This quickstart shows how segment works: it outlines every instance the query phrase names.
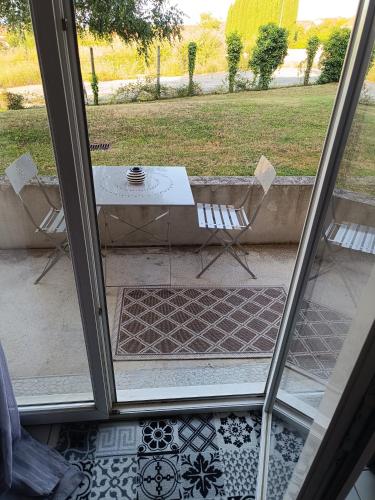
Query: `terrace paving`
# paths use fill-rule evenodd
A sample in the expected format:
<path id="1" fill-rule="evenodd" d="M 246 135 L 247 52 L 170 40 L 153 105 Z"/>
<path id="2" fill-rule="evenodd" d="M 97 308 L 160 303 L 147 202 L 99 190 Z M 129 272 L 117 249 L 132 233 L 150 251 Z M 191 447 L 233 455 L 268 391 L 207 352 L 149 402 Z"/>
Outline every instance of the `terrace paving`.
<path id="1" fill-rule="evenodd" d="M 46 250 L 8 250 L 0 252 L 0 278 L 2 285 L 2 319 L 1 338 L 8 360 L 18 399 L 22 403 L 91 399 L 89 373 L 71 264 L 67 258 L 62 258 L 41 283 L 35 286 L 33 280 L 45 263 Z M 202 265 L 216 249 L 211 247 L 200 257 L 194 253 L 194 247 L 174 248 L 170 254 L 165 248 L 125 248 L 110 251 L 104 260 L 110 328 L 115 328 L 115 315 L 119 292 L 125 286 L 165 285 L 180 286 L 283 286 L 287 291 L 291 277 L 297 249 L 296 245 L 249 246 L 248 264 L 257 275 L 257 281 L 252 280 L 232 258 L 224 256 L 199 279 L 194 278 Z M 145 397 L 147 390 L 154 394 L 177 387 L 190 387 L 192 392 L 201 385 L 214 393 L 248 384 L 265 385 L 271 358 L 241 359 L 138 360 L 114 361 L 114 368 L 119 399 L 133 399 Z M 334 270 L 318 281 L 314 289 L 314 298 L 321 304 L 328 304 L 336 297 L 335 310 L 347 315 L 354 309 L 351 296 L 342 285 L 339 271 Z M 296 391 L 317 391 L 322 386 L 317 382 L 304 380 L 303 375 L 296 373 L 293 379 Z M 345 262 L 347 280 L 360 286 L 358 260 Z M 288 391 L 292 387 L 289 378 Z M 343 290 L 338 297 L 337 289 Z"/>

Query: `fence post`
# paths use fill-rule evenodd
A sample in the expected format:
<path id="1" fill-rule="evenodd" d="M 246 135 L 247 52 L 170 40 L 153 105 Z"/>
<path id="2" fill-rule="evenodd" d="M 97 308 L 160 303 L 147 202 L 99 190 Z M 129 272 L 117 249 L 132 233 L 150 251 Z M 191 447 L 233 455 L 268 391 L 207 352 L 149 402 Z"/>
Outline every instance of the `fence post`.
<path id="1" fill-rule="evenodd" d="M 95 73 L 95 67 L 94 58 L 93 47 L 90 47 L 90 54 L 91 68 L 91 72 L 93 76 Z"/>
<path id="2" fill-rule="evenodd" d="M 159 99 L 160 97 L 160 93 L 161 87 L 160 83 L 161 63 L 160 50 L 160 46 L 157 46 L 157 66 L 156 85 L 156 98 Z"/>
<path id="3" fill-rule="evenodd" d="M 99 104 L 99 96 L 98 79 L 95 70 L 93 47 L 90 47 L 90 51 L 91 71 L 91 85 L 93 93 L 94 106 Z"/>

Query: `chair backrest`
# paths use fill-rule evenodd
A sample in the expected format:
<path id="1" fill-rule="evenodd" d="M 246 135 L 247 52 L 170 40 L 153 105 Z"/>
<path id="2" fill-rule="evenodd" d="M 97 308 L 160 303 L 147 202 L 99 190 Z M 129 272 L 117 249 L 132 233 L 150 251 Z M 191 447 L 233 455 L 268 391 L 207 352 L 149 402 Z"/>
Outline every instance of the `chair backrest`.
<path id="1" fill-rule="evenodd" d="M 254 175 L 262 187 L 265 195 L 267 194 L 276 176 L 276 172 L 273 166 L 266 157 L 262 155 L 255 170 Z"/>
<path id="2" fill-rule="evenodd" d="M 24 187 L 29 181 L 37 176 L 37 168 L 30 154 L 26 153 L 13 162 L 13 163 L 6 168 L 5 172 L 13 188 L 17 195 L 20 195 L 20 193 Z"/>
<path id="3" fill-rule="evenodd" d="M 263 190 L 262 202 L 269 190 L 277 174 L 274 168 L 267 158 L 262 155 L 259 161 L 255 170 L 254 175 L 257 180 L 261 186 Z M 246 194 L 240 206 L 244 208 L 250 198 L 252 191 L 254 185 L 250 184 L 247 189 Z"/>

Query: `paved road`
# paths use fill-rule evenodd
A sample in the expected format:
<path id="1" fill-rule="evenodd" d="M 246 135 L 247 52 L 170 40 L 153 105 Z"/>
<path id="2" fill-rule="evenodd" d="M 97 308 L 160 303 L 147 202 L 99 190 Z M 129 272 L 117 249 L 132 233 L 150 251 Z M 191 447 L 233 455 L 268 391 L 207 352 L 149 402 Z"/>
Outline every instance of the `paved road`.
<path id="1" fill-rule="evenodd" d="M 226 79 L 227 74 L 224 72 L 219 73 L 196 75 L 194 79 L 201 87 L 203 92 L 208 93 L 212 92 L 223 86 L 227 86 Z M 303 78 L 298 75 L 297 69 L 293 68 L 281 68 L 275 75 L 272 86 L 286 86 L 300 84 L 303 82 Z M 99 82 L 99 96 L 104 100 L 108 100 L 118 88 L 128 83 L 133 83 L 137 81 L 136 79 L 127 79 L 125 80 L 119 80 Z M 25 95 L 30 94 L 37 96 L 41 96 L 43 92 L 41 85 L 30 85 L 28 86 L 16 87 L 8 89 L 9 91 Z M 188 83 L 188 76 L 173 76 L 171 77 L 161 77 L 161 83 L 169 86 L 175 88 L 179 87 Z M 91 87 L 89 82 L 85 82 L 85 86 L 88 96 L 91 97 L 92 95 Z M 315 81 L 319 75 L 319 71 L 313 69 L 311 81 Z M 251 79 L 253 75 L 251 72 L 242 72 L 241 76 Z"/>
<path id="2" fill-rule="evenodd" d="M 223 86 L 227 86 L 226 78 L 227 74 L 223 72 L 219 73 L 196 75 L 194 79 L 201 87 L 204 93 L 211 93 Z M 297 85 L 303 83 L 303 76 L 299 75 L 297 68 L 280 68 L 276 73 L 271 85 L 273 87 L 281 87 Z M 136 79 L 129 79 L 125 80 L 119 80 L 99 82 L 99 97 L 101 102 L 107 102 L 118 88 L 126 84 L 136 82 Z M 37 96 L 43 96 L 42 85 L 29 85 L 31 86 L 17 87 L 7 90 L 25 95 L 30 94 Z M 188 76 L 176 76 L 174 77 L 161 77 L 161 83 L 169 86 L 175 88 L 188 83 Z M 368 94 L 375 100 L 375 82 L 368 84 Z M 313 69 L 311 75 L 310 81 L 315 82 L 320 74 L 319 70 Z M 89 82 L 85 82 L 85 86 L 89 99 L 92 98 L 92 94 L 91 87 Z M 253 74 L 250 72 L 241 72 L 241 76 L 251 79 Z"/>

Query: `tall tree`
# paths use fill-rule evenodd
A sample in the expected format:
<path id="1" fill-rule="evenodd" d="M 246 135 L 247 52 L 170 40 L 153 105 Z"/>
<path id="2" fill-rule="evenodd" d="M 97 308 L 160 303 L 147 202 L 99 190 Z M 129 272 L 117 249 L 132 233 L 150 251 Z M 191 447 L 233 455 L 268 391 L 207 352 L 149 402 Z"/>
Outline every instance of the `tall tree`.
<path id="1" fill-rule="evenodd" d="M 245 42 L 254 43 L 260 26 L 271 22 L 276 24 L 281 27 L 291 29 L 296 22 L 297 17 L 299 0 L 236 0 L 229 9 L 226 25 L 226 34 L 237 31 Z"/>
<path id="2" fill-rule="evenodd" d="M 110 39 L 115 33 L 126 42 L 135 42 L 140 52 L 146 55 L 150 46 L 154 40 L 171 40 L 180 35 L 183 18 L 183 12 L 167 0 L 75 0 L 76 21 L 78 30 L 89 32 L 98 37 Z M 31 30 L 31 23 L 28 0 L 0 0 L 0 24 L 5 25 L 8 29 L 18 31 Z"/>

